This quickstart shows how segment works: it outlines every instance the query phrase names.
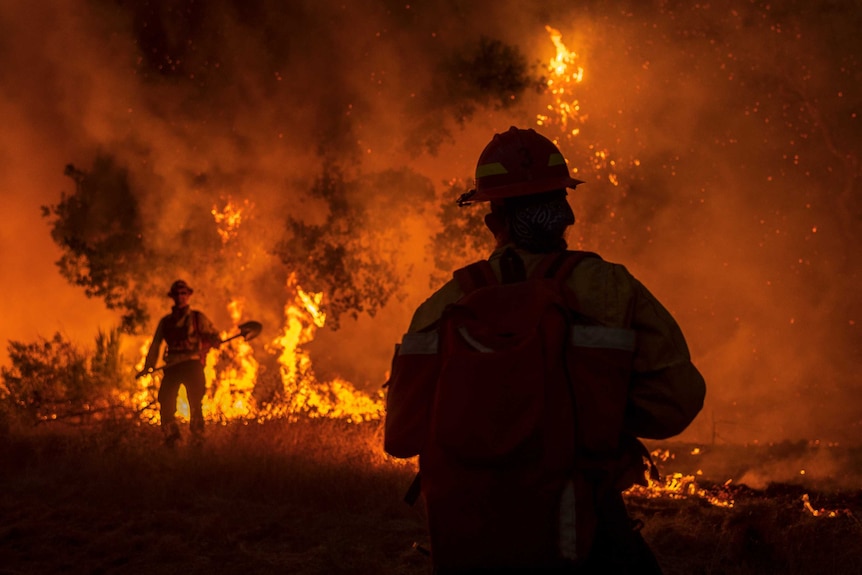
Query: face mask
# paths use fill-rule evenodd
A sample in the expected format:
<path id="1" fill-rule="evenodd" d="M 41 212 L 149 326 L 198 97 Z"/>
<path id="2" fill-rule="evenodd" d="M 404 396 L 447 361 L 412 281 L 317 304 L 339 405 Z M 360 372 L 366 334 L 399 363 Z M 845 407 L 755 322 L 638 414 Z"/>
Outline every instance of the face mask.
<path id="1" fill-rule="evenodd" d="M 542 202 L 512 206 L 507 217 L 512 239 L 517 246 L 534 252 L 546 252 L 558 249 L 565 249 L 566 245 L 563 237 L 566 229 L 575 223 L 574 215 L 564 195 Z"/>

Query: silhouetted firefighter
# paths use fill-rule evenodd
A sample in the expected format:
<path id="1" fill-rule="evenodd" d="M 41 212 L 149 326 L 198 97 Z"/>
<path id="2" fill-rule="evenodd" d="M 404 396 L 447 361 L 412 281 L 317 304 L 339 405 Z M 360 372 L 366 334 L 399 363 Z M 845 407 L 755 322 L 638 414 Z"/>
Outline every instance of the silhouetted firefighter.
<path id="1" fill-rule="evenodd" d="M 565 159 L 554 144 L 534 131 L 513 128 L 494 137 L 478 159 L 475 189 L 459 197 L 458 205 L 491 202 L 485 222 L 498 244 L 489 258 L 461 269 L 416 310 L 408 331 L 396 349 L 388 390 L 384 449 L 395 457 L 419 456 L 421 490 L 426 506 L 435 574 L 468 573 L 505 568 L 507 572 L 609 573 L 660 573 L 659 565 L 626 510 L 621 492 L 655 470 L 639 438 L 663 439 L 682 432 L 702 408 L 706 383 L 692 363 L 683 334 L 670 313 L 621 265 L 605 262 L 597 254 L 567 250 L 564 233 L 575 221 L 565 190 L 583 183 L 571 177 Z"/>
<path id="2" fill-rule="evenodd" d="M 206 389 L 206 380 L 204 370 L 207 351 L 212 347 L 218 347 L 222 342 L 211 321 L 200 311 L 191 309 L 189 301 L 193 291 L 184 280 L 176 280 L 167 295 L 175 301 L 171 313 L 162 318 L 157 327 L 145 361 L 144 369 L 139 376 L 161 368 L 164 372 L 158 392 L 161 423 L 166 445 L 173 446 L 180 438 L 180 431 L 175 419 L 180 385 L 185 385 L 190 410 L 190 430 L 194 439 L 200 442 L 204 429 L 204 421 L 202 411 L 202 402 Z M 164 356 L 165 365 L 160 368 L 155 368 L 163 341 L 166 345 Z"/>

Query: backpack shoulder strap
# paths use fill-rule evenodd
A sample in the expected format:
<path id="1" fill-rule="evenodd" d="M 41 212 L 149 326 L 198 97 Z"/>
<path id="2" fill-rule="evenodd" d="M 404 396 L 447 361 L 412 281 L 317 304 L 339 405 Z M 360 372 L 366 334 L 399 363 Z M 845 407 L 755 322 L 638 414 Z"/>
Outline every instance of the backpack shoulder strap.
<path id="1" fill-rule="evenodd" d="M 482 287 L 499 283 L 488 260 L 481 260 L 455 271 L 453 275 L 464 293 L 468 294 L 477 289 Z"/>
<path id="2" fill-rule="evenodd" d="M 503 253 L 500 259 L 500 270 L 503 284 L 508 284 L 520 282 L 526 280 L 527 276 L 525 264 L 521 257 L 511 248 L 507 248 Z"/>
<path id="3" fill-rule="evenodd" d="M 195 329 L 195 333 L 200 333 L 200 325 L 199 310 L 191 309 L 190 311 L 192 318 L 193 325 Z"/>
<path id="4" fill-rule="evenodd" d="M 565 281 L 571 273 L 575 266 L 584 259 L 590 257 L 601 258 L 596 253 L 585 251 L 565 251 L 557 253 L 550 254 L 542 260 L 530 276 L 534 278 L 555 278 Z M 455 271 L 453 275 L 464 293 L 469 293 L 481 287 L 500 283 L 495 274 L 488 260 L 480 260 Z M 518 259 L 511 264 L 514 269 L 507 283 L 514 281 L 520 281 L 519 275 L 523 274 L 523 263 L 513 251 L 513 257 Z M 506 269 L 503 270 L 505 276 Z"/>
<path id="5" fill-rule="evenodd" d="M 554 278 L 564 281 L 568 278 L 574 268 L 584 259 L 591 257 L 600 258 L 596 253 L 584 251 L 567 251 L 551 254 L 541 261 L 532 274 L 532 278 Z"/>
<path id="6" fill-rule="evenodd" d="M 212 345 L 210 345 L 209 340 L 203 336 L 201 332 L 202 314 L 199 310 L 191 310 L 196 337 L 198 338 L 199 344 L 202 352 L 206 353 Z"/>

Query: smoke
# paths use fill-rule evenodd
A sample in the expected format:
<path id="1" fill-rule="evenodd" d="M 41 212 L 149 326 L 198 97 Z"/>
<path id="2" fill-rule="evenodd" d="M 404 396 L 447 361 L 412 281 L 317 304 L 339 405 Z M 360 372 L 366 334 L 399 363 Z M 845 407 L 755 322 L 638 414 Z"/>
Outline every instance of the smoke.
<path id="1" fill-rule="evenodd" d="M 385 253 L 386 243 L 397 243 L 400 253 L 384 271 L 399 289 L 380 309 L 345 316 L 338 331 L 321 330 L 311 349 L 320 374 L 343 376 L 374 391 L 382 382 L 392 350 L 416 305 L 427 297 L 433 261 L 426 252 L 428 239 L 439 230 L 435 205 L 453 180 L 470 178 L 476 157 L 492 134 L 514 125 L 533 126 L 539 113 L 552 117 L 540 131 L 556 139 L 584 184 L 570 197 L 578 219 L 569 242 L 626 265 L 678 318 L 709 387 L 706 407 L 685 438 L 736 441 L 814 438 L 847 442 L 859 435 L 860 310 L 857 293 L 859 200 L 860 10 L 856 2 L 762 4 L 733 0 L 707 4 L 604 2 L 497 2 L 373 3 L 236 1 L 104 2 L 4 2 L 0 11 L 0 104 L 5 124 L 0 136 L 3 200 L 9 212 L 0 237 L 6 303 L 0 339 L 27 340 L 59 330 L 83 341 L 118 318 L 60 278 L 53 263 L 61 256 L 38 209 L 75 190 L 62 168 L 70 163 L 87 172 L 102 155 L 124 168 L 138 205 L 148 263 L 139 270 L 154 318 L 168 308 L 163 292 L 179 276 L 196 287 L 194 304 L 227 328 L 227 301 L 242 296 L 246 315 L 279 326 L 289 271 L 275 252 L 291 218 L 313 227 L 325 224 L 332 205 L 311 191 L 330 166 L 344 174 L 346 201 L 365 214 L 350 235 L 355 254 Z M 576 137 L 554 122 L 547 91 L 535 89 L 555 51 L 544 26 L 557 28 L 584 69 L 584 81 L 570 89 L 579 106 Z M 215 234 L 212 213 L 230 204 L 246 206 L 240 234 L 225 243 Z"/>
<path id="2" fill-rule="evenodd" d="M 592 195 L 593 181 L 576 192 L 580 245 L 599 249 L 606 258 L 623 262 L 672 310 L 687 334 L 692 353 L 708 380 L 708 405 L 687 436 L 740 441 L 822 437 L 855 442 L 858 419 L 856 402 L 859 337 L 854 283 L 858 280 L 857 227 L 859 212 L 858 135 L 851 133 L 859 106 L 859 42 L 850 30 L 860 21 L 858 7 L 834 3 L 824 15 L 801 3 L 782 9 L 736 3 L 687 6 L 660 3 L 657 15 L 642 7 L 603 21 L 592 14 L 583 16 L 580 27 L 588 77 L 578 100 L 590 117 L 578 138 L 605 143 L 618 165 L 627 165 L 618 188 L 601 185 L 600 195 Z"/>

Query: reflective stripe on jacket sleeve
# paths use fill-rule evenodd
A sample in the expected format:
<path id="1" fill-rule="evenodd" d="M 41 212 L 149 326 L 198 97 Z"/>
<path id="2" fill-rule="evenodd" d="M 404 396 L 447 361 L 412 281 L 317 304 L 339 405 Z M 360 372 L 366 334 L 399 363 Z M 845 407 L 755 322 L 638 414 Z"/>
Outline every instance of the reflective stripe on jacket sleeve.
<path id="1" fill-rule="evenodd" d="M 635 348 L 636 338 L 636 332 L 630 329 L 609 327 L 593 325 L 577 325 L 572 327 L 571 332 L 571 343 L 576 347 L 599 348 L 606 348 L 632 352 Z"/>
<path id="2" fill-rule="evenodd" d="M 407 333 L 397 347 L 393 358 L 391 375 L 387 386 L 386 413 L 384 432 L 384 450 L 395 457 L 406 458 L 418 455 L 427 440 L 430 418 L 430 411 L 440 367 L 438 348 L 438 337 L 436 331 Z"/>
<path id="3" fill-rule="evenodd" d="M 436 330 L 429 332 L 406 333 L 403 337 L 397 352 L 398 355 L 408 355 L 437 354 L 439 346 L 439 337 Z"/>

